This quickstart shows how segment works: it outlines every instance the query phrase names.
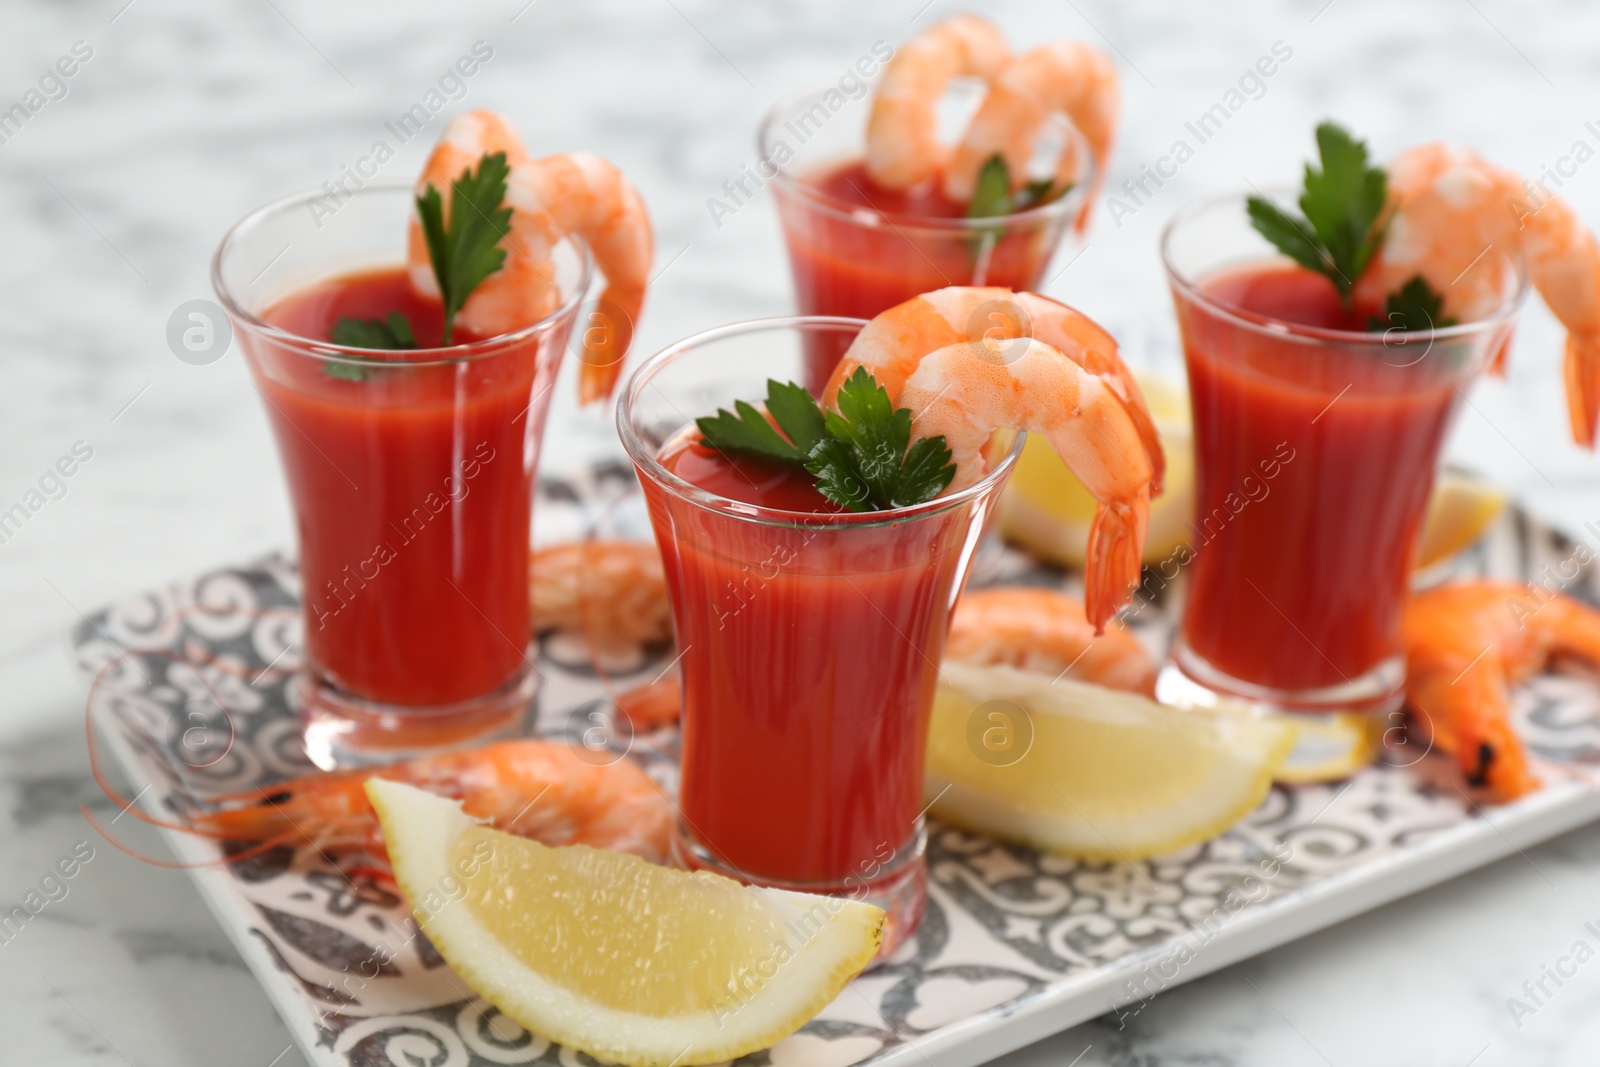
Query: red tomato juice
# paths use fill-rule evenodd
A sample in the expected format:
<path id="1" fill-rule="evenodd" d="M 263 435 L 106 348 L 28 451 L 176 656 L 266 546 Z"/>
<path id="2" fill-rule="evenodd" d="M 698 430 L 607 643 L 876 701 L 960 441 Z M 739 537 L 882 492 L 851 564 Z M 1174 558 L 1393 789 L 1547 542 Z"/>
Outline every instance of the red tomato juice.
<path id="1" fill-rule="evenodd" d="M 258 339 L 252 349 L 252 367 L 281 451 L 298 524 L 308 657 L 315 670 L 345 692 L 364 699 L 398 705 L 440 707 L 490 694 L 513 678 L 524 663 L 529 631 L 527 571 L 532 473 L 542 407 L 530 412 L 530 400 L 554 369 L 538 359 L 538 339 L 526 339 L 492 355 L 445 365 L 408 367 L 405 353 L 373 353 L 380 366 L 340 378 L 315 359 L 290 355 L 288 344 Z M 403 267 L 331 278 L 290 293 L 262 314 L 267 323 L 302 338 L 326 340 L 338 317 L 380 318 L 397 309 L 409 320 L 421 346 L 439 343 L 441 308 L 413 295 Z M 480 340 L 457 330 L 454 345 Z"/>
<path id="2" fill-rule="evenodd" d="M 672 595 L 684 696 L 681 809 L 688 831 L 719 862 L 758 879 L 838 885 L 874 877 L 913 835 L 922 804 L 923 760 L 930 707 L 946 635 L 950 603 L 972 517 L 967 504 L 902 522 L 837 525 L 839 509 L 817 493 L 808 476 L 758 461 L 735 460 L 680 438 L 662 451 L 661 463 L 679 477 L 720 497 L 801 514 L 793 524 L 763 524 L 708 511 L 643 479 Z"/>
<path id="3" fill-rule="evenodd" d="M 867 177 L 864 163 L 857 161 L 800 179 L 834 207 L 824 209 L 802 196 L 780 197 L 779 202 L 801 314 L 870 318 L 915 296 L 952 285 L 989 285 L 1021 290 L 1035 290 L 1070 216 L 1056 215 L 1017 224 L 995 219 L 999 240 L 986 246 L 973 230 L 947 224 L 965 216 L 966 205 L 945 199 L 935 179 L 907 191 L 886 190 Z M 842 352 L 835 342 L 813 340 L 807 351 L 806 385 L 819 396 Z"/>
<path id="4" fill-rule="evenodd" d="M 1440 450 L 1460 397 L 1458 377 L 1437 369 L 1442 355 L 1421 344 L 1335 343 L 1280 325 L 1258 330 L 1239 322 L 1291 324 L 1328 330 L 1362 331 L 1366 321 L 1345 309 L 1327 279 L 1298 267 L 1277 265 L 1227 271 L 1200 283 L 1203 291 L 1239 318 L 1218 314 L 1180 292 L 1177 297 L 1194 417 L 1197 478 L 1197 512 L 1183 635 L 1189 649 L 1222 673 L 1249 684 L 1291 690 L 1317 689 L 1353 681 L 1397 654 L 1399 621 Z"/>

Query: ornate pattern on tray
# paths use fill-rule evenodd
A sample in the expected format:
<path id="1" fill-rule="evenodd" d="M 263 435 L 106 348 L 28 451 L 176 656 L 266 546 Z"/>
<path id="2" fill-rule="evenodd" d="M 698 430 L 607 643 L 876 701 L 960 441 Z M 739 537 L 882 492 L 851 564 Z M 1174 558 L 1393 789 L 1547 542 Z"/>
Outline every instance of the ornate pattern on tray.
<path id="1" fill-rule="evenodd" d="M 741 1062 L 799 1067 L 900 1060 L 908 1043 L 1002 1025 L 1031 1006 L 1120 961 L 1109 984 L 1035 1036 L 1109 1010 L 1136 1013 L 1144 1000 L 1207 969 L 1189 966 L 1206 945 L 1243 915 L 1262 914 L 1341 873 L 1387 864 L 1452 837 L 1491 830 L 1435 756 L 1368 768 L 1346 783 L 1275 790 L 1252 816 L 1223 836 L 1179 854 L 1134 864 L 1089 864 L 1032 853 L 934 824 L 929 839 L 930 898 L 924 927 L 887 964 L 856 980 L 828 1009 L 779 1046 Z M 293 562 L 274 556 L 121 601 L 93 615 L 73 634 L 78 663 L 87 678 L 100 676 L 91 711 L 136 786 L 154 783 L 145 798 L 150 811 L 170 811 L 191 796 L 252 787 L 309 772 L 285 698 L 285 682 L 296 666 L 298 578 Z M 203 891 L 315 1063 L 362 1065 L 426 1063 L 438 1067 L 532 1062 L 574 1065 L 588 1060 L 528 1033 L 466 990 L 421 935 L 393 888 L 361 873 L 343 874 L 316 850 L 284 846 L 227 866 L 194 872 Z M 1590 771 L 1600 769 L 1600 689 L 1586 679 L 1547 674 L 1523 689 L 1517 703 L 1518 726 L 1541 759 L 1550 787 L 1524 804 L 1592 793 Z M 649 537 L 629 469 L 608 465 L 573 481 L 545 481 L 537 511 L 542 534 L 559 541 L 603 525 L 611 535 Z M 1512 513 L 1454 566 L 1461 572 L 1559 581 L 1594 551 Z M 603 690 L 580 642 L 555 634 L 541 641 L 539 735 L 576 737 L 606 705 Z M 675 788 L 676 733 L 670 730 L 632 740 L 628 752 L 667 788 Z M 983 561 L 977 580 L 1057 582 L 1061 578 L 1005 550 Z M 670 654 L 667 648 L 643 648 L 604 667 L 619 687 L 654 678 Z M 1158 652 L 1165 642 L 1172 605 L 1156 600 L 1133 623 Z M 216 859 L 216 845 L 173 835 L 173 846 L 188 860 Z M 1587 565 L 1565 590 L 1593 602 L 1600 587 Z M 942 1061 L 976 1063 L 1016 1040 Z"/>

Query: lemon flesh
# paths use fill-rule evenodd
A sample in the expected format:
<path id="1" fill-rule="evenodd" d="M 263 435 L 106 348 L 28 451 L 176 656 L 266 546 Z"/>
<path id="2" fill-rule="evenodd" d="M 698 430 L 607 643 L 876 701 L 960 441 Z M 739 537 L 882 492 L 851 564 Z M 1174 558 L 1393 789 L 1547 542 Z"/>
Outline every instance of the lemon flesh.
<path id="1" fill-rule="evenodd" d="M 1037 557 L 1065 566 L 1083 565 L 1089 532 L 1097 502 L 1041 435 L 1029 435 L 1004 492 L 998 513 L 1002 536 Z M 1151 501 L 1144 554 L 1146 564 L 1167 560 L 1186 540 L 1195 505 L 1193 444 L 1188 400 L 1183 392 L 1158 379 L 1136 376 L 1155 422 L 1167 461 L 1164 493 Z"/>
<path id="2" fill-rule="evenodd" d="M 943 666 L 932 719 L 925 786 L 936 816 L 953 824 L 1036 848 L 1094 860 L 1133 860 L 1177 851 L 1223 832 L 1258 806 L 1296 739 L 1292 726 L 1230 708 L 1171 708 L 1133 694 L 1004 667 L 978 667 L 948 662 Z"/>
<path id="3" fill-rule="evenodd" d="M 1446 469 L 1437 476 L 1430 500 L 1419 549 L 1418 569 L 1422 569 L 1456 554 L 1476 542 L 1503 511 L 1507 503 L 1507 495 L 1497 487 L 1471 475 Z"/>
<path id="4" fill-rule="evenodd" d="M 579 846 L 553 848 L 483 827 L 462 812 L 458 803 L 399 783 L 372 779 L 366 788 L 380 819 L 397 880 L 426 935 L 467 985 L 527 1029 L 600 1059 L 640 1067 L 714 1063 L 768 1047 L 793 1032 L 836 997 L 846 983 L 871 961 L 881 941 L 885 913 L 861 902 L 747 887 L 720 876 L 660 868 L 634 856 Z"/>
<path id="5" fill-rule="evenodd" d="M 1383 719 L 1364 713 L 1343 713 L 1325 716 L 1298 715 L 1289 712 L 1280 714 L 1284 721 L 1293 721 L 1296 732 L 1296 745 L 1276 775 L 1276 781 L 1295 784 L 1343 780 L 1372 763 L 1382 746 L 1386 724 Z"/>

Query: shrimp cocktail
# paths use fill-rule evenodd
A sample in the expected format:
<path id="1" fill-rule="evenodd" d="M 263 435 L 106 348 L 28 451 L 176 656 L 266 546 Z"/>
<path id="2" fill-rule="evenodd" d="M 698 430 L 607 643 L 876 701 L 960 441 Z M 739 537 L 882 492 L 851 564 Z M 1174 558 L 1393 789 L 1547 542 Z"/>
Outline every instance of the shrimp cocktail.
<path id="1" fill-rule="evenodd" d="M 1400 625 L 1426 507 L 1445 436 L 1476 375 L 1503 362 L 1529 279 L 1568 327 L 1567 380 L 1572 431 L 1581 443 L 1592 444 L 1600 394 L 1600 249 L 1569 208 L 1553 199 L 1527 204 L 1521 180 L 1467 151 L 1431 144 L 1402 153 L 1386 170 L 1370 163 L 1365 146 L 1331 123 L 1317 129 L 1320 161 L 1308 166 L 1296 213 L 1276 196 L 1229 197 L 1189 208 L 1168 229 L 1162 243 L 1185 350 L 1194 418 L 1198 499 L 1184 622 L 1162 693 L 1175 695 L 1192 685 L 1301 712 L 1380 711 L 1398 706 L 1404 675 Z"/>
<path id="2" fill-rule="evenodd" d="M 298 528 L 305 631 L 304 665 L 294 693 L 312 757 L 320 764 L 384 759 L 511 730 L 529 706 L 535 677 L 529 657 L 528 552 L 532 484 L 550 390 L 595 264 L 609 283 L 592 326 L 583 332 L 580 390 L 585 401 L 605 397 L 614 383 L 644 291 L 653 241 L 638 194 L 608 163 L 586 154 L 529 159 L 514 131 L 495 113 L 479 111 L 451 121 L 415 187 L 370 182 L 331 212 L 323 196 L 296 196 L 267 205 L 240 222 L 222 243 L 214 265 L 214 282 L 234 324 L 278 442 Z"/>
<path id="3" fill-rule="evenodd" d="M 987 519 L 1021 445 L 1015 430 L 1039 431 L 1098 496 L 1100 513 L 1089 565 L 1088 617 L 1101 626 L 1137 582 L 1154 463 L 1130 407 L 1143 405 L 1103 330 L 1059 304 L 1049 341 L 994 331 L 979 308 L 1016 297 L 1004 290 L 952 288 L 899 304 L 870 322 L 812 316 L 735 325 L 694 336 L 654 356 L 632 376 L 619 409 L 620 432 L 640 475 L 664 565 L 681 656 L 682 770 L 677 854 L 682 863 L 761 884 L 868 899 L 890 913 L 885 952 L 916 926 L 923 905 L 923 770 L 929 715 L 951 611 Z M 847 353 L 818 396 L 797 383 L 810 352 L 823 343 Z"/>
<path id="4" fill-rule="evenodd" d="M 960 15 L 941 21 L 895 51 L 882 42 L 835 82 L 788 98 L 770 112 L 760 131 L 760 180 L 772 180 L 802 314 L 869 318 L 920 293 L 954 285 L 993 285 L 1020 290 L 1037 288 L 1065 230 L 1074 222 L 1082 230 L 1110 148 L 1119 106 L 1115 68 L 1105 56 L 1080 42 L 1063 40 L 1015 56 L 1000 30 L 982 16 Z M 805 384 L 820 392 L 844 349 L 816 335 L 809 342 Z M 755 175 L 725 186 L 731 201 L 712 200 L 713 215 L 737 209 Z M 881 69 L 881 79 L 869 97 L 865 80 Z M 1036 158 L 1051 161 L 1041 172 L 1033 169 Z"/>

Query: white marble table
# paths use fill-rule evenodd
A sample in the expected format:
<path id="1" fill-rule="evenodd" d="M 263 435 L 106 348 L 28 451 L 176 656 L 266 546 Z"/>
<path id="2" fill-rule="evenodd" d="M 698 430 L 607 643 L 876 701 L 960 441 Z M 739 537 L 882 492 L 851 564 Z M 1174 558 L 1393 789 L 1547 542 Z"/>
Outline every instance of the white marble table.
<path id="1" fill-rule="evenodd" d="M 428 6 L 267 0 L 223 6 L 183 0 L 26 1 L 0 13 L 0 111 L 22 100 L 62 56 L 73 71 L 18 131 L 0 127 L 0 428 L 0 511 L 21 500 L 74 444 L 93 452 L 0 551 L 0 902 L 10 907 L 81 841 L 94 849 L 60 899 L 0 948 L 0 1064 L 299 1064 L 283 1027 L 182 874 L 144 865 L 101 842 L 76 809 L 114 816 L 88 774 L 79 690 L 61 636 L 82 609 L 195 570 L 288 544 L 292 533 L 272 443 L 236 354 L 201 368 L 175 360 L 163 340 L 168 315 L 184 300 L 208 296 L 207 259 L 226 225 L 266 198 L 339 177 L 479 39 L 494 53 L 449 109 L 488 105 L 508 111 L 540 153 L 587 147 L 614 159 L 638 182 L 655 214 L 663 269 L 637 338 L 644 350 L 715 323 L 787 310 L 791 294 L 770 200 L 764 193 L 717 226 L 706 203 L 753 158 L 753 127 L 780 93 L 836 76 L 880 39 L 896 42 L 948 9 L 941 2 L 713 4 L 700 0 L 528 0 Z M 1293 55 L 1166 184 L 1129 212 L 1098 209 L 1088 247 L 1046 287 L 1110 325 L 1135 365 L 1176 373 L 1173 328 L 1155 251 L 1158 229 L 1176 206 L 1202 193 L 1294 179 L 1316 119 L 1334 115 L 1369 137 L 1380 156 L 1431 136 L 1466 140 L 1526 174 L 1557 163 L 1580 140 L 1600 149 L 1599 10 L 1571 1 L 1532 12 L 1500 0 L 1198 4 L 1070 2 L 985 4 L 1019 42 L 1073 34 L 1116 49 L 1125 75 L 1126 123 L 1110 187 L 1138 178 L 1277 41 Z M 1591 828 L 1159 997 L 1135 1017 L 1091 1022 L 1005 1060 L 1020 1064 L 1590 1064 L 1600 1057 L 1600 963 L 1583 967 L 1518 1028 L 1505 1005 L 1600 920 L 1600 826 Z M 1575 527 L 1600 516 L 1600 462 L 1567 444 L 1558 385 L 1558 328 L 1537 308 L 1521 330 L 1509 381 L 1480 384 L 1452 444 L 1453 455 L 1511 485 L 1534 509 Z M 608 419 L 575 410 L 563 384 L 546 463 L 562 468 L 614 446 Z M 1600 163 L 1566 178 L 1565 194 L 1600 224 Z M 418 138 L 383 172 L 413 174 L 426 139 Z M 162 848 L 125 818 L 116 828 L 141 847 Z"/>

